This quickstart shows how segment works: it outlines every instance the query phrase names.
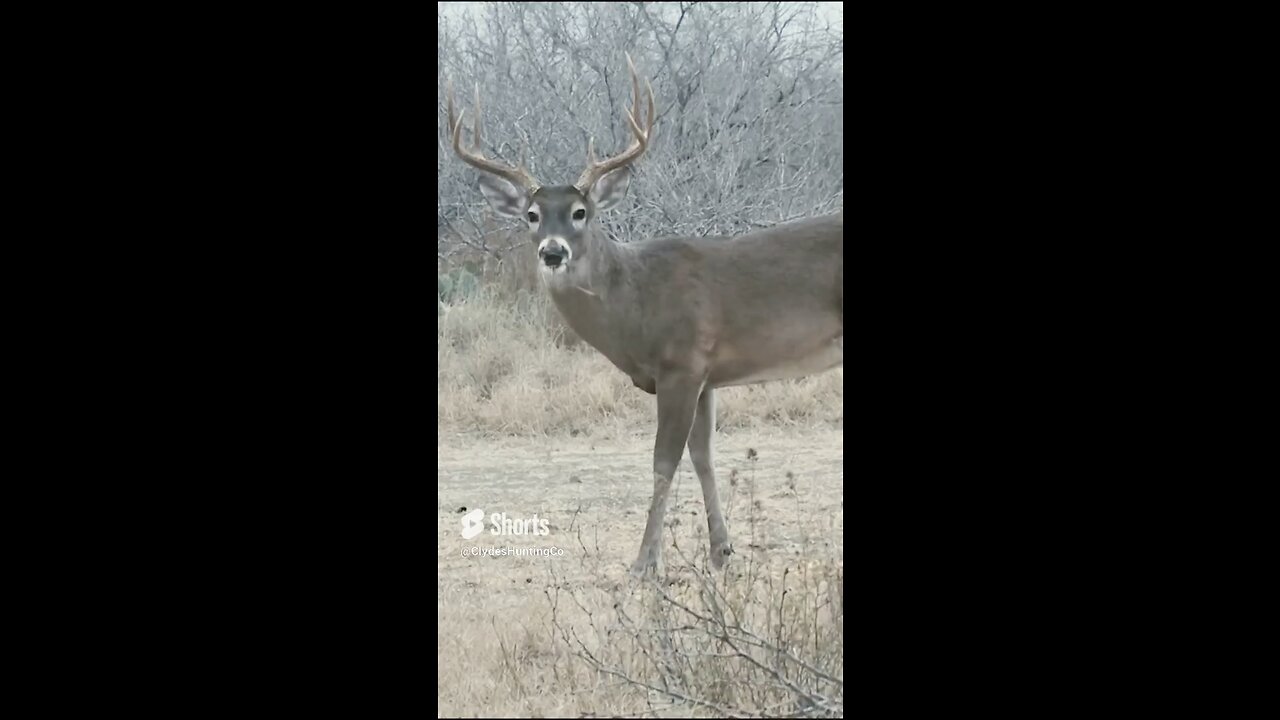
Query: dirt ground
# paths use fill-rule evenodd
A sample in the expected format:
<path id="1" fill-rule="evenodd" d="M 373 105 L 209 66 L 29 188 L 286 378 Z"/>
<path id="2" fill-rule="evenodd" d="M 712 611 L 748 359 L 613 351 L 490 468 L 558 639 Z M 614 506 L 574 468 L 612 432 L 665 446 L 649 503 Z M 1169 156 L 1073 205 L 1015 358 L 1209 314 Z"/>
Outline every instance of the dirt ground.
<path id="1" fill-rule="evenodd" d="M 442 715 L 534 716 L 628 711 L 626 703 L 597 689 L 569 691 L 563 677 L 565 657 L 550 649 L 548 587 L 567 587 L 606 592 L 629 583 L 627 572 L 638 551 L 652 489 L 652 435 L 639 432 L 623 440 L 599 441 L 584 438 L 500 439 L 447 435 L 438 438 L 438 712 Z M 735 550 L 728 569 L 731 574 L 753 565 L 772 573 L 843 553 L 843 431 L 833 429 L 775 430 L 717 433 L 715 464 L 721 497 Z M 673 488 L 663 552 L 669 569 L 680 565 L 672 540 L 698 568 L 706 565 L 706 521 L 698 480 L 685 457 Z M 491 535 L 489 521 L 495 512 L 514 520 L 536 516 L 547 521 L 547 535 Z M 477 547 L 543 548 L 545 556 L 463 556 Z M 461 537 L 463 514 L 484 509 L 485 531 L 469 541 Z"/>

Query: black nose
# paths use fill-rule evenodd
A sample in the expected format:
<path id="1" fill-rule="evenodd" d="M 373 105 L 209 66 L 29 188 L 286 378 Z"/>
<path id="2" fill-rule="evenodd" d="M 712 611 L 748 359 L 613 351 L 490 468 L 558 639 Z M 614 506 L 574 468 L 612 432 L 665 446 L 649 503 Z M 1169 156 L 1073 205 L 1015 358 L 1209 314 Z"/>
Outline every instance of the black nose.
<path id="1" fill-rule="evenodd" d="M 564 249 L 558 246 L 552 246 L 543 248 L 539 250 L 539 255 L 547 266 L 554 268 L 559 266 L 562 262 L 565 256 Z"/>

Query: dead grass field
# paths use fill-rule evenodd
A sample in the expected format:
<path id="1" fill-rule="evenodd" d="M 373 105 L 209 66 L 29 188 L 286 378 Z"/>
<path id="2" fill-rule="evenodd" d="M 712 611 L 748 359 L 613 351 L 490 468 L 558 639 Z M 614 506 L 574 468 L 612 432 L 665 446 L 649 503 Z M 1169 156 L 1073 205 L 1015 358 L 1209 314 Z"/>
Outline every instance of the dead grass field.
<path id="1" fill-rule="evenodd" d="M 626 573 L 639 548 L 652 488 L 653 402 L 589 347 L 556 345 L 560 330 L 534 299 L 527 305 L 480 299 L 438 317 L 438 715 L 504 717 L 842 716 L 843 710 L 843 372 L 720 392 L 715 467 L 735 552 L 723 573 L 708 569 L 705 513 L 699 485 L 686 457 L 677 473 L 664 536 L 665 575 L 657 582 L 636 581 Z M 482 534 L 471 540 L 461 538 L 461 509 L 549 520 L 548 536 Z M 463 557 L 464 548 L 560 548 L 562 556 Z"/>
<path id="2" fill-rule="evenodd" d="M 619 439 L 656 430 L 656 405 L 653 396 L 640 391 L 601 355 L 569 334 L 551 306 L 538 293 L 522 291 L 511 297 L 480 293 L 437 318 L 438 429 L 441 434 L 465 433 L 492 436 L 582 436 Z M 722 389 L 717 392 L 717 422 L 720 429 L 794 430 L 843 428 L 843 367 L 804 379 Z"/>
<path id="3" fill-rule="evenodd" d="M 638 549 L 650 495 L 651 440 L 643 437 L 605 443 L 575 438 L 490 440 L 452 437 L 438 445 L 438 713 L 442 716 L 569 716 L 648 713 L 650 702 L 671 706 L 672 700 L 597 673 L 573 653 L 575 646 L 562 640 L 553 626 L 553 594 L 560 593 L 559 622 L 587 633 L 589 613 L 619 631 L 614 604 L 643 606 L 652 589 L 632 580 L 626 572 Z M 729 592 L 758 590 L 758 600 L 775 600 L 785 571 L 795 602 L 829 603 L 833 582 L 842 580 L 843 508 L 843 435 L 833 429 L 807 432 L 741 432 L 721 438 L 719 468 L 724 506 L 736 549 L 725 574 L 711 573 Z M 707 567 L 705 514 L 697 480 L 686 460 L 679 472 L 670 507 L 664 553 L 669 568 L 663 586 L 678 599 L 697 592 L 694 575 Z M 550 520 L 549 536 L 494 536 L 486 532 L 470 541 L 461 538 L 460 509 L 464 508 L 517 517 L 536 516 Z M 463 549 L 476 546 L 561 547 L 563 557 L 463 557 Z M 814 629 L 820 654 L 842 639 L 842 631 L 829 624 Z M 813 613 L 827 623 L 843 621 L 827 608 Z M 672 715 L 686 715 L 697 708 L 673 706 Z"/>

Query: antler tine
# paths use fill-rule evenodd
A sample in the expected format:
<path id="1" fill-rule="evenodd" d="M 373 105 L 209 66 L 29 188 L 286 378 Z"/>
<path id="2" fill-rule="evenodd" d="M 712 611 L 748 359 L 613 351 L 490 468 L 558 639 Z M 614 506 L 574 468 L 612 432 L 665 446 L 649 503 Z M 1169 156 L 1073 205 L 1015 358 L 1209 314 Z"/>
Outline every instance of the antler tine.
<path id="1" fill-rule="evenodd" d="M 629 53 L 626 53 L 627 60 L 633 88 L 632 111 L 637 113 L 640 108 L 642 99 L 641 96 L 639 79 L 635 68 Z"/>
<path id="2" fill-rule="evenodd" d="M 504 164 L 486 159 L 483 155 L 481 147 L 481 130 L 480 105 L 478 83 L 475 90 L 476 115 L 473 124 L 473 149 L 462 148 L 461 136 L 465 110 L 455 117 L 453 90 L 452 82 L 449 80 L 447 92 L 448 118 L 452 144 L 455 153 L 465 162 L 482 171 L 502 177 L 530 193 L 537 190 L 539 183 L 522 165 L 514 168 Z"/>
<path id="3" fill-rule="evenodd" d="M 626 54 L 633 87 L 633 100 L 631 109 L 624 108 L 625 116 L 635 138 L 627 150 L 617 156 L 598 162 L 594 159 L 593 142 L 589 142 L 588 155 L 588 165 L 575 185 L 584 194 L 602 177 L 610 172 L 630 164 L 640 157 L 646 151 L 655 116 L 655 104 L 651 84 L 646 78 L 645 83 L 648 90 L 649 105 L 646 125 L 642 130 L 637 119 L 643 99 L 641 94 L 639 78 L 629 53 Z"/>
<path id="4" fill-rule="evenodd" d="M 448 132 L 452 137 L 455 123 L 455 115 L 453 89 L 452 80 L 447 81 L 447 102 L 448 124 Z"/>
<path id="5" fill-rule="evenodd" d="M 633 98 L 632 107 L 628 114 L 632 115 L 634 120 L 634 114 L 640 109 L 643 100 L 638 76 L 629 53 L 626 54 L 633 87 Z M 643 132 L 646 144 L 649 132 L 652 128 L 655 117 L 655 107 L 654 96 L 650 80 L 646 77 L 645 84 L 648 95 L 648 118 Z M 636 123 L 632 122 L 633 130 Z"/>
<path id="6" fill-rule="evenodd" d="M 655 113 L 656 103 L 655 103 L 653 90 L 651 84 L 646 77 L 646 86 L 648 94 L 649 110 L 647 119 L 646 142 L 648 138 L 648 133 L 652 130 L 655 120 Z"/>

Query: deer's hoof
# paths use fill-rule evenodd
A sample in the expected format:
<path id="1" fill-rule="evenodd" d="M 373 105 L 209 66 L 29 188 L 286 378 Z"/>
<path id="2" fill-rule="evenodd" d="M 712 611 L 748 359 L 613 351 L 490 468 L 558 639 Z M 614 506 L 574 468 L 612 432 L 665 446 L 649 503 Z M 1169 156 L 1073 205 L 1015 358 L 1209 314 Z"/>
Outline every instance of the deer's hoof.
<path id="1" fill-rule="evenodd" d="M 633 577 L 639 577 L 656 576 L 662 573 L 663 566 L 660 553 L 642 548 L 636 561 L 631 568 L 630 573 Z"/>
<path id="2" fill-rule="evenodd" d="M 710 556 L 711 562 L 713 567 L 718 570 L 723 568 L 727 561 L 727 558 L 734 552 L 730 543 L 726 542 L 721 544 L 716 544 L 711 547 Z"/>

